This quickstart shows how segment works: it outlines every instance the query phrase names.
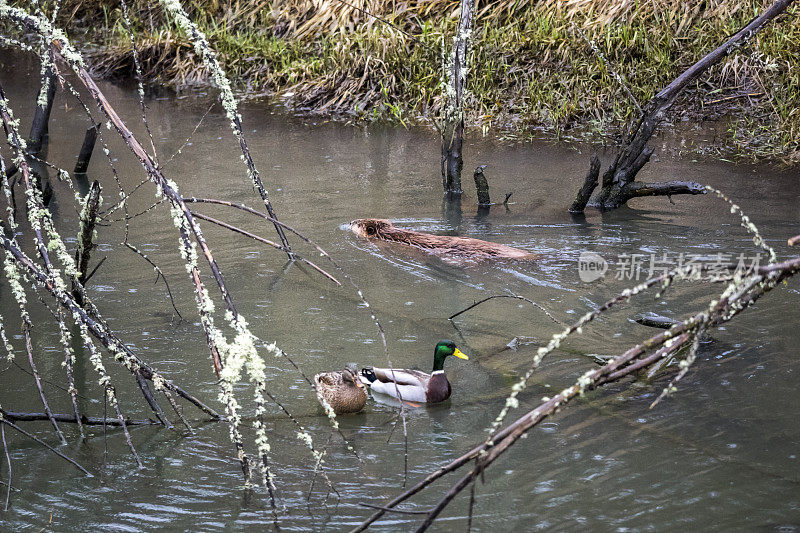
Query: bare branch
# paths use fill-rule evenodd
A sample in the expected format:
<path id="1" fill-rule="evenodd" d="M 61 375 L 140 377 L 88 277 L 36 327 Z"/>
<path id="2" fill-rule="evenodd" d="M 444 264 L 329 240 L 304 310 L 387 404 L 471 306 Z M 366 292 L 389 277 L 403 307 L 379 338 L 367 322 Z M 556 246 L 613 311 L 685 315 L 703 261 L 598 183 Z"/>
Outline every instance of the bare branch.
<path id="1" fill-rule="evenodd" d="M 6 458 L 8 470 L 8 477 L 7 492 L 5 502 L 4 511 L 8 511 L 10 496 L 12 485 L 12 469 L 10 456 L 8 450 L 7 444 L 5 436 L 5 426 L 0 422 L 0 437 L 2 441 L 4 452 Z"/>
<path id="2" fill-rule="evenodd" d="M 341 283 L 336 278 L 312 262 L 274 242 L 227 223 L 221 221 L 206 215 L 192 211 L 193 216 L 200 219 L 208 221 L 225 228 L 282 251 L 287 251 L 292 253 L 294 258 L 310 266 L 341 287 Z"/>
<path id="3" fill-rule="evenodd" d="M 492 295 L 476 302 L 464 309 L 448 317 L 448 321 L 470 310 L 487 301 L 497 298 L 508 298 L 521 300 L 526 302 L 541 310 L 554 322 L 561 325 L 565 325 L 561 321 L 552 316 L 543 306 L 527 298 L 512 294 L 505 294 L 501 295 Z"/>
<path id="4" fill-rule="evenodd" d="M 0 418 L 0 423 L 8 426 L 48 449 L 55 454 L 73 465 L 86 475 L 88 477 L 93 477 L 95 476 L 74 460 L 52 447 L 36 436 L 26 431 L 9 420 Z"/>

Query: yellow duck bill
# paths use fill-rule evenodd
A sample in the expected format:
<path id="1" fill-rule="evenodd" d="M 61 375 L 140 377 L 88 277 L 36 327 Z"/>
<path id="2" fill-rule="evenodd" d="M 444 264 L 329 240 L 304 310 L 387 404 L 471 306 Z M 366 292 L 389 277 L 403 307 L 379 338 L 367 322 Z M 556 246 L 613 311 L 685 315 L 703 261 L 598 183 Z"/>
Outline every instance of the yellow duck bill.
<path id="1" fill-rule="evenodd" d="M 456 348 L 453 354 L 455 356 L 461 359 L 468 360 L 469 360 L 469 357 L 458 349 L 459 348 Z"/>

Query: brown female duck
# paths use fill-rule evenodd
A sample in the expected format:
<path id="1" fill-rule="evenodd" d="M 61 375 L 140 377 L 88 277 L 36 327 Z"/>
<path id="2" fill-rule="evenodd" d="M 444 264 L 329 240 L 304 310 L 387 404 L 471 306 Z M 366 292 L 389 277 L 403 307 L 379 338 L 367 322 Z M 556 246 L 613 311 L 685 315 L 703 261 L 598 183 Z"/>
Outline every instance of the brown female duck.
<path id="1" fill-rule="evenodd" d="M 344 370 L 315 374 L 314 379 L 318 400 L 324 406 L 326 402 L 338 414 L 356 413 L 362 410 L 367 400 L 366 387 L 360 382 L 356 363 L 348 363 Z"/>

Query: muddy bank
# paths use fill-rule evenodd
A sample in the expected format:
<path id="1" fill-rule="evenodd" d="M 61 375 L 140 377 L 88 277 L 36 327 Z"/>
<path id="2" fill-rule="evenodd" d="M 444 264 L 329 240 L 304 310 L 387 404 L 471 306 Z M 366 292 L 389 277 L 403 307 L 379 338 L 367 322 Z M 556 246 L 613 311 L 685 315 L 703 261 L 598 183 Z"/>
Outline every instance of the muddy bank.
<path id="1" fill-rule="evenodd" d="M 469 126 L 487 131 L 498 131 L 511 138 L 526 138 L 536 133 L 584 139 L 615 138 L 641 105 L 688 66 L 746 23 L 771 2 L 766 1 L 690 3 L 662 0 L 634 5 L 582 0 L 568 3 L 549 1 L 532 4 L 505 1 L 479 2 L 467 103 Z M 242 96 L 284 103 L 292 109 L 358 120 L 391 120 L 406 124 L 435 121 L 441 104 L 442 41 L 449 46 L 457 19 L 457 3 L 412 1 L 401 3 L 360 0 L 346 4 L 333 2 L 320 7 L 309 0 L 274 1 L 269 3 L 244 2 L 231 6 L 209 1 L 191 4 L 193 18 L 207 34 Z M 750 158 L 774 157 L 793 162 L 800 160 L 800 95 L 796 59 L 800 54 L 800 28 L 796 5 L 736 53 L 711 70 L 677 102 L 668 117 L 673 123 L 715 121 L 719 132 L 712 141 L 694 141 L 690 135 L 682 140 L 694 149 Z M 147 81 L 180 90 L 208 83 L 208 75 L 185 36 L 165 16 L 157 3 L 131 8 L 136 43 Z M 96 73 L 109 77 L 130 77 L 133 71 L 130 37 L 125 30 L 119 6 L 97 2 L 68 2 L 61 11 L 61 23 L 89 49 Z M 580 32 L 597 45 L 594 52 Z"/>

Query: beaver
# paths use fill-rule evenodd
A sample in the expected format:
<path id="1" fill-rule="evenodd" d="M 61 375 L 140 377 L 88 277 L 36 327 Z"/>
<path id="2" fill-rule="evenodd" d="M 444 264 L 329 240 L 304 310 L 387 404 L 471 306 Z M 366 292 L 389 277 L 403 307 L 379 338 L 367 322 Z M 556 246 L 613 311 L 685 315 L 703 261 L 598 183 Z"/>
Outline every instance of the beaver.
<path id="1" fill-rule="evenodd" d="M 404 244 L 419 248 L 431 253 L 440 254 L 446 257 L 455 257 L 472 261 L 494 259 L 533 259 L 537 256 L 526 251 L 501 244 L 471 238 L 434 235 L 397 228 L 389 220 L 368 218 L 370 219 L 357 219 L 350 222 L 350 229 L 356 234 L 363 237 L 384 241 Z"/>

